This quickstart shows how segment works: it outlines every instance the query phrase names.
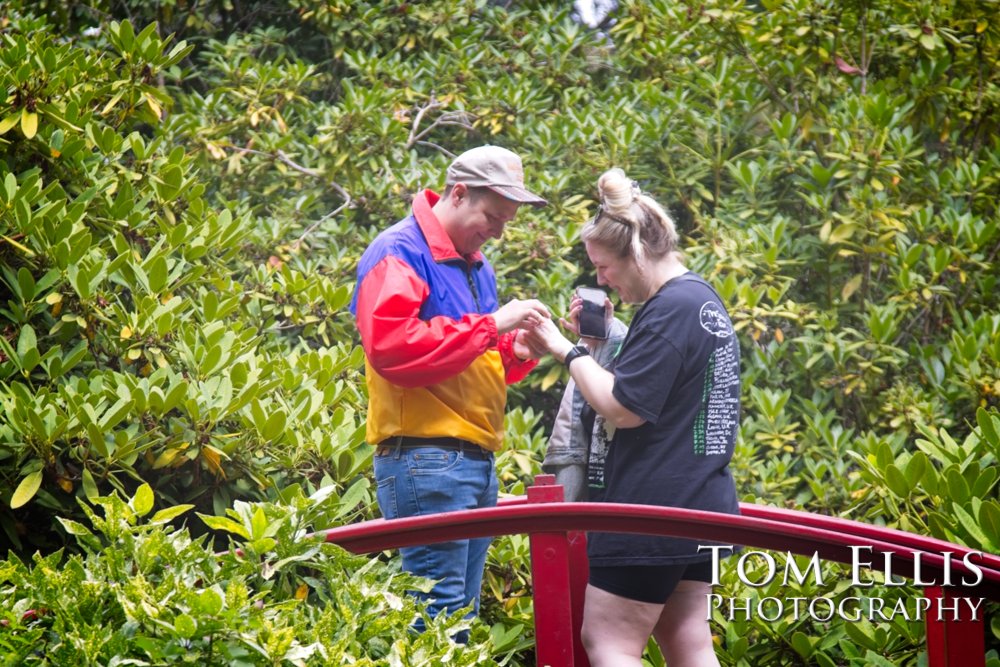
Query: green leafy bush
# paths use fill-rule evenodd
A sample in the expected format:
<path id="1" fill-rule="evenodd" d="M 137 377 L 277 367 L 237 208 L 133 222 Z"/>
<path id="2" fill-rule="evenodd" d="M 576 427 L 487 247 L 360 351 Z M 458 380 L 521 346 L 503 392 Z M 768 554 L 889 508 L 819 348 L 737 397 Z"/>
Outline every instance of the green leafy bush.
<path id="1" fill-rule="evenodd" d="M 111 488 L 126 492 L 148 479 L 167 502 L 189 502 L 220 513 L 238 497 L 266 498 L 293 484 L 313 490 L 321 484 L 356 481 L 369 456 L 356 408 L 363 400 L 356 381 L 363 354 L 335 333 L 328 315 L 345 307 L 349 288 L 287 267 L 257 262 L 246 248 L 256 239 L 252 214 L 238 204 L 210 203 L 195 166 L 183 147 L 149 135 L 172 102 L 162 87 L 151 85 L 192 51 L 182 43 L 168 49 L 151 25 L 136 35 L 128 21 L 107 25 L 107 42 L 71 44 L 25 18 L 7 30 L 0 76 L 12 93 L 3 135 L 0 140 L 7 149 L 0 202 L 3 238 L 0 278 L 9 295 L 0 311 L 0 403 L 7 418 L 0 425 L 0 473 L 5 491 L 0 521 L 11 545 L 53 545 L 53 533 L 35 529 L 49 512 L 70 516 L 77 510 L 73 495 L 93 497 Z M 289 326 L 311 327 L 331 341 L 328 345 L 298 345 L 280 333 Z M 367 493 L 357 499 L 363 508 L 371 502 Z"/>
<path id="2" fill-rule="evenodd" d="M 108 664 L 291 665 L 480 665 L 489 657 L 489 635 L 481 625 L 474 626 L 470 645 L 457 644 L 448 637 L 471 626 L 460 616 L 432 620 L 405 590 L 429 585 L 375 559 L 353 555 L 306 532 L 314 520 L 325 517 L 320 505 L 329 502 L 333 487 L 287 505 L 251 505 L 238 502 L 230 518 L 210 517 L 210 523 L 240 537 L 227 552 L 216 554 L 205 537 L 195 538 L 185 529 L 173 530 L 171 521 L 191 509 L 191 505 L 170 506 L 151 515 L 155 494 L 144 484 L 128 502 L 117 495 L 95 498 L 94 505 L 80 504 L 92 528 L 64 518 L 63 525 L 79 542 L 79 552 L 68 556 L 63 550 L 25 562 L 13 556 L 0 564 L 0 599 L 2 603 L 0 640 L 6 664 L 31 665 Z M 429 630 L 418 634 L 408 630 L 416 618 L 424 618 Z"/>

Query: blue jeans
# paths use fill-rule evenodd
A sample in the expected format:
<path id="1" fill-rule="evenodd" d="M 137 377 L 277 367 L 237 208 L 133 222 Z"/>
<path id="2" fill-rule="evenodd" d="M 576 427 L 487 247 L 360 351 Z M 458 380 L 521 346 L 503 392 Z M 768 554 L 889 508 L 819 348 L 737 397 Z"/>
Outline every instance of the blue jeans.
<path id="1" fill-rule="evenodd" d="M 498 490 L 493 454 L 471 445 L 468 451 L 430 447 L 398 449 L 374 458 L 374 470 L 377 483 L 377 500 L 383 516 L 387 519 L 496 506 Z M 478 612 L 481 586 L 486 557 L 491 538 L 486 537 L 401 548 L 403 570 L 437 582 L 429 593 L 413 592 L 420 599 L 429 600 L 428 610 L 433 617 L 441 611 L 452 613 L 471 604 L 474 613 Z"/>

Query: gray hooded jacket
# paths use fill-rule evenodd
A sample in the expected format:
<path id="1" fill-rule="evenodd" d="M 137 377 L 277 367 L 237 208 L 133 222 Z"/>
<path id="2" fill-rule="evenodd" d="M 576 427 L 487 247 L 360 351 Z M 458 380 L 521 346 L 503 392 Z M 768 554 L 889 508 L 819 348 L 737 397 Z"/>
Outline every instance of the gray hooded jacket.
<path id="1" fill-rule="evenodd" d="M 571 377 L 563 395 L 555 420 L 542 467 L 543 471 L 557 475 L 557 483 L 563 483 L 566 501 L 586 500 L 586 470 L 589 454 L 588 443 L 593 439 L 586 434 L 580 416 L 585 400 Z M 628 331 L 628 327 L 615 317 L 610 324 L 608 338 L 595 344 L 590 351 L 595 360 L 603 367 L 607 369 L 611 366 Z M 593 428 L 603 428 L 603 419 L 598 417 Z M 578 469 L 570 472 L 567 467 Z"/>

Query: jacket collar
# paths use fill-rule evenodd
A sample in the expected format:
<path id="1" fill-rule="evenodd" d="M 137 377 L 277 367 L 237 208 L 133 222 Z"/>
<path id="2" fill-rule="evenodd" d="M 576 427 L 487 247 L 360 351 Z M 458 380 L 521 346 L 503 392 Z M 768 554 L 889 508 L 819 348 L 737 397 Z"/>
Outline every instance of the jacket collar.
<path id="1" fill-rule="evenodd" d="M 432 209 L 441 197 L 430 189 L 426 189 L 415 196 L 412 206 L 412 213 L 428 244 L 434 261 L 441 262 L 460 259 L 471 264 L 480 264 L 483 260 L 482 253 L 478 250 L 470 256 L 460 256 Z"/>

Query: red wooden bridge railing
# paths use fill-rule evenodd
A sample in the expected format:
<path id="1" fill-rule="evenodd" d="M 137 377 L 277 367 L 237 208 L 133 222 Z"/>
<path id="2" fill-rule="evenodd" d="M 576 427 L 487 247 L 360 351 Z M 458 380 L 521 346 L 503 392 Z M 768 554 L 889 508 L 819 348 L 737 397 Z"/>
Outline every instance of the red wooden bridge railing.
<path id="1" fill-rule="evenodd" d="M 588 574 L 584 531 L 637 533 L 683 537 L 788 552 L 851 565 L 856 557 L 852 547 L 863 546 L 874 568 L 886 558 L 892 559 L 892 575 L 912 578 L 917 586 L 926 583 L 925 596 L 934 605 L 926 611 L 928 667 L 985 667 L 984 620 L 971 605 L 959 604 L 963 599 L 984 598 L 1000 602 L 1000 556 L 981 553 L 963 546 L 927 537 L 838 518 L 742 503 L 740 516 L 673 508 L 603 503 L 563 503 L 563 490 L 550 475 L 539 475 L 525 497 L 503 500 L 498 507 L 347 525 L 322 532 L 328 540 L 360 554 L 448 540 L 521 533 L 529 533 L 536 635 L 536 660 L 539 667 L 590 667 L 580 642 L 583 596 Z M 941 585 L 936 582 L 959 584 L 964 577 L 978 582 L 973 587 Z"/>

